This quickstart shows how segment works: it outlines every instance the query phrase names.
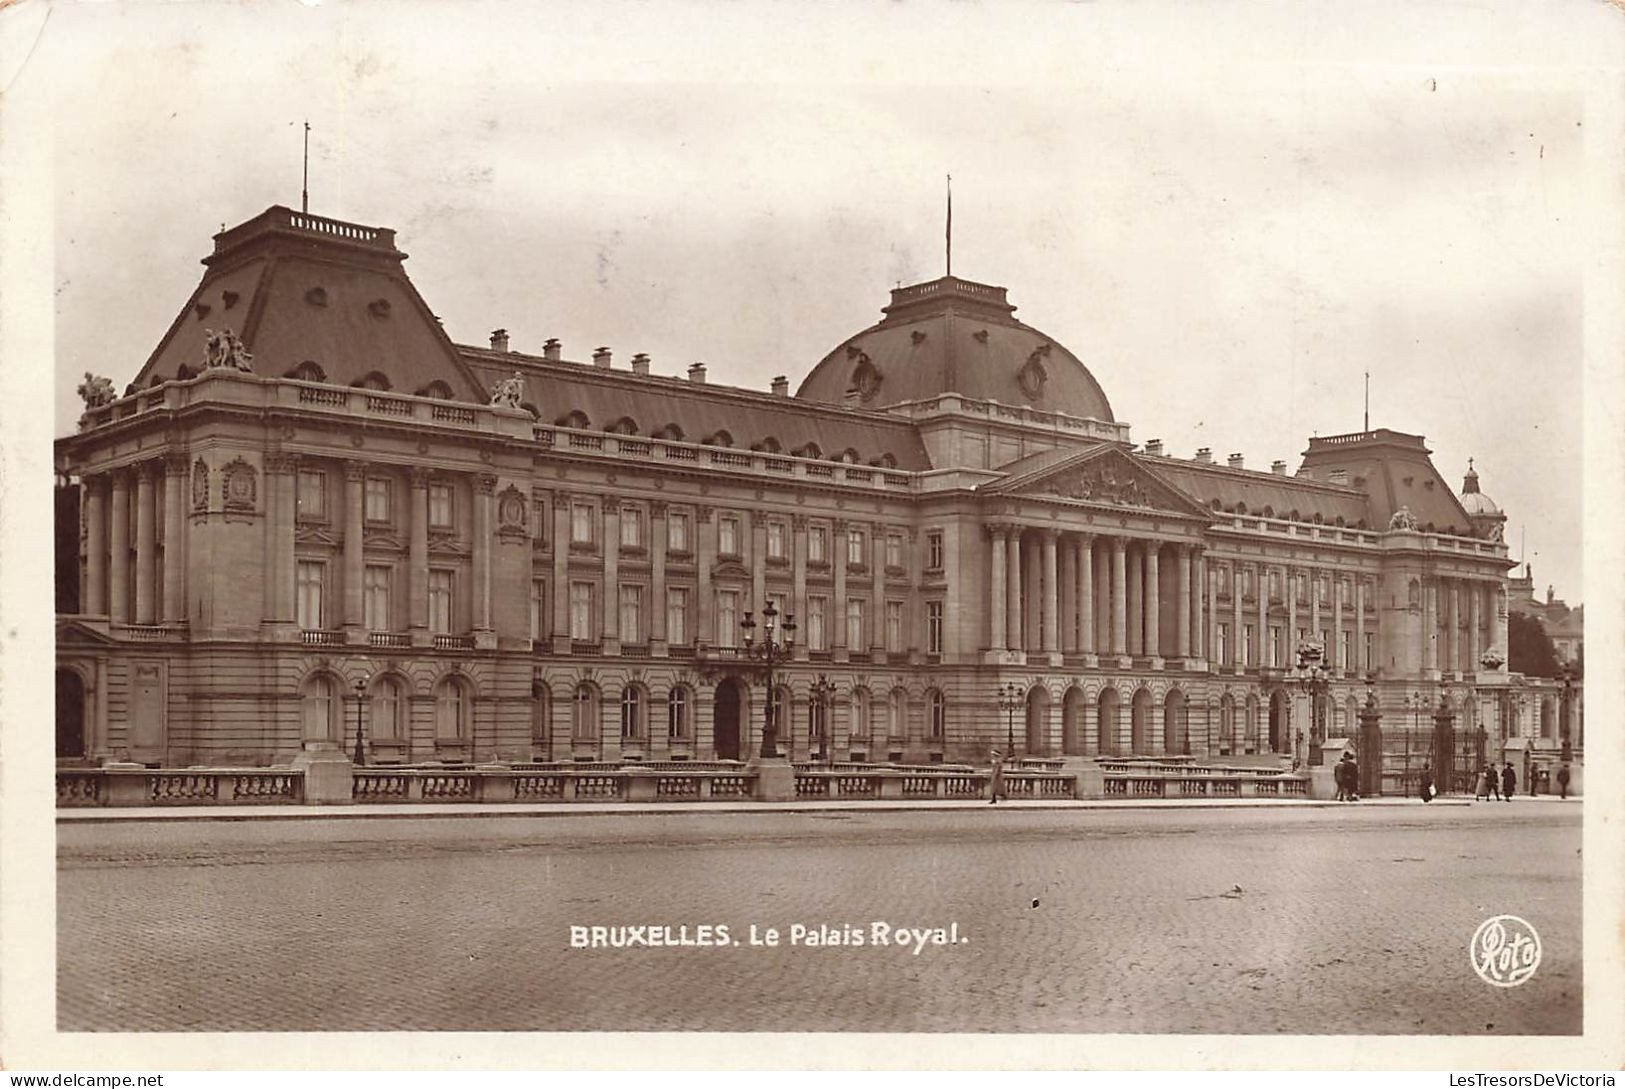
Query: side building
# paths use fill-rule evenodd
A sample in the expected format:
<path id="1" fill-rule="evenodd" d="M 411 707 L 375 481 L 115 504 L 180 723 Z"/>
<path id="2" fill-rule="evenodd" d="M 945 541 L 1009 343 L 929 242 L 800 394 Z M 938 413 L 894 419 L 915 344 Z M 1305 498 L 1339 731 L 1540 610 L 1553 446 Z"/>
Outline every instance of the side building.
<path id="1" fill-rule="evenodd" d="M 1368 694 L 1379 705 L 1391 787 L 1419 771 L 1439 714 L 1453 722 L 1463 768 L 1534 730 L 1538 714 L 1505 664 L 1508 583 L 1503 514 L 1488 501 L 1465 506 L 1435 469 L 1422 437 L 1383 430 L 1311 439 L 1299 468 L 1248 469 L 1241 455 L 1173 458 L 1154 439 L 1137 448 L 1089 368 L 1055 339 L 1017 319 L 1003 288 L 951 277 L 895 289 L 880 321 L 844 340 L 811 369 L 793 397 L 785 378 L 764 393 L 710 384 L 703 363 L 677 378 L 654 375 L 646 354 L 617 366 L 608 347 L 574 363 L 552 339 L 536 355 L 514 350 L 500 329 L 483 348 L 453 344 L 406 276 L 393 232 L 275 208 L 215 236 L 201 282 L 122 396 L 91 380 L 78 433 L 57 442 L 57 473 L 82 495 L 77 610 L 58 615 L 58 754 L 67 761 L 226 765 L 281 764 L 308 747 L 349 747 L 360 719 L 369 762 L 735 760 L 755 751 L 768 696 L 740 661 L 747 620 L 769 605 L 797 619 L 796 644 L 774 695 L 783 749 L 797 761 L 979 762 L 1011 732 L 1022 756 L 1163 756 L 1222 762 L 1313 762 L 1327 738 L 1355 738 Z M 1012 683 L 1024 696 L 1011 718 L 997 698 Z"/>

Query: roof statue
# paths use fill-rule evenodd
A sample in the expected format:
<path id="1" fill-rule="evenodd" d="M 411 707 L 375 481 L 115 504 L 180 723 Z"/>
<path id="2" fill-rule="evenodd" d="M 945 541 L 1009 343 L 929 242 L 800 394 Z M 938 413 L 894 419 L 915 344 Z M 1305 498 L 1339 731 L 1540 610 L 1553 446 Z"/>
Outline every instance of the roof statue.
<path id="1" fill-rule="evenodd" d="M 84 401 L 87 409 L 93 409 L 111 403 L 115 398 L 114 388 L 111 380 L 107 377 L 94 375 L 85 371 L 85 380 L 78 388 L 77 392 Z"/>
<path id="2" fill-rule="evenodd" d="M 213 330 L 206 329 L 204 369 L 219 368 L 230 368 L 245 372 L 251 372 L 252 354 L 248 352 L 234 331 L 228 328 L 218 333 Z"/>
<path id="3" fill-rule="evenodd" d="M 1389 530 L 1403 530 L 1414 531 L 1419 527 L 1416 519 L 1407 506 L 1401 506 L 1390 518 Z"/>
<path id="4" fill-rule="evenodd" d="M 516 370 L 512 376 L 497 382 L 493 389 L 489 404 L 493 406 L 520 410 L 525 390 L 525 385 L 522 373 Z"/>
<path id="5" fill-rule="evenodd" d="M 1506 658 L 1497 648 L 1491 647 L 1483 652 L 1479 660 L 1482 667 L 1488 671 L 1497 671 L 1505 664 Z"/>

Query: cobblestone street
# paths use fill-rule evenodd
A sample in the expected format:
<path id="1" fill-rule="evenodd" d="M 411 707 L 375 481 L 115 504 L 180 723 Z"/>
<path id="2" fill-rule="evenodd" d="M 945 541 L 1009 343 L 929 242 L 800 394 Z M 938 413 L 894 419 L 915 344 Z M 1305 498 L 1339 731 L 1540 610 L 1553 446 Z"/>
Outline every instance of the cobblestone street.
<path id="1" fill-rule="evenodd" d="M 1581 1031 L 1580 806 L 1521 800 L 1511 805 L 1184 810 L 760 813 L 338 821 L 62 825 L 59 829 L 58 1023 L 61 1030 L 661 1030 L 1551 1034 Z M 1523 916 L 1539 931 L 1545 954 L 1532 981 L 1506 990 L 1481 982 L 1469 962 L 1468 943 L 1480 921 L 1502 912 Z M 897 927 L 957 927 L 958 945 L 752 947 L 749 928 L 851 924 L 869 938 L 875 920 Z M 725 926 L 737 946 L 571 949 L 571 926 Z"/>

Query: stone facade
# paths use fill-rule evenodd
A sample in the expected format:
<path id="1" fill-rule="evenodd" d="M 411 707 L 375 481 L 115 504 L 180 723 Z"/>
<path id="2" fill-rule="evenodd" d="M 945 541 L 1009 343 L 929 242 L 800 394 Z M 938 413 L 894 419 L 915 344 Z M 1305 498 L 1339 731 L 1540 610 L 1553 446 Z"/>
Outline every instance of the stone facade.
<path id="1" fill-rule="evenodd" d="M 1003 289 L 952 278 L 897 290 L 885 319 L 825 356 L 795 397 L 708 385 L 699 363 L 682 379 L 654 376 L 644 355 L 623 371 L 604 348 L 587 364 L 511 350 L 504 331 L 486 348 L 451 345 L 405 276 L 392 232 L 274 209 L 218 236 L 201 284 L 123 398 L 89 404 L 77 434 L 58 441 L 57 471 L 82 489 L 81 613 L 59 617 L 59 688 L 80 699 L 83 760 L 179 764 L 283 764 L 307 748 L 351 748 L 359 710 L 370 762 L 744 759 L 758 742 L 765 690 L 739 667 L 742 620 L 772 602 L 799 623 L 791 660 L 781 672 L 781 745 L 792 758 L 979 762 L 1011 731 L 1023 755 L 1187 755 L 1198 760 L 1308 759 L 1318 735 L 1354 737 L 1368 685 L 1399 735 L 1418 691 L 1507 738 L 1531 732 L 1504 663 L 1508 558 L 1498 530 L 1463 508 L 1432 466 L 1421 437 L 1382 430 L 1311 440 L 1298 474 L 1165 455 L 1156 441 L 1137 449 L 1077 357 L 1013 318 Z M 1323 644 L 1323 717 L 1313 726 L 1296 650 Z M 236 319 L 245 366 L 206 366 L 206 333 Z M 1029 694 L 1012 722 L 995 697 L 1010 682 Z M 826 709 L 810 693 L 820 676 L 835 686 Z"/>

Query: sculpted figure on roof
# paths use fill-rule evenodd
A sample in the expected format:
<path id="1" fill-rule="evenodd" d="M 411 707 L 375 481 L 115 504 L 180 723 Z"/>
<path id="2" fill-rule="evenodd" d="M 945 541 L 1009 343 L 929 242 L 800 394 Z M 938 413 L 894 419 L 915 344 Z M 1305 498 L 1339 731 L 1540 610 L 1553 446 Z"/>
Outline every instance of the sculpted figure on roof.
<path id="1" fill-rule="evenodd" d="M 227 367 L 245 372 L 251 372 L 252 354 L 248 352 L 234 331 L 228 328 L 220 332 L 205 328 L 205 356 L 203 365 L 205 369 Z"/>
<path id="2" fill-rule="evenodd" d="M 521 408 L 524 392 L 524 380 L 521 372 L 516 371 L 511 377 L 499 381 L 494 387 L 489 404 L 493 406 L 515 409 Z"/>
<path id="3" fill-rule="evenodd" d="M 1392 515 L 1389 526 L 1389 530 L 1405 530 L 1414 531 L 1419 527 L 1416 519 L 1406 506 L 1402 506 Z"/>
<path id="4" fill-rule="evenodd" d="M 85 380 L 78 388 L 77 392 L 84 401 L 87 409 L 93 409 L 112 402 L 115 398 L 114 387 L 109 378 L 85 372 Z"/>

